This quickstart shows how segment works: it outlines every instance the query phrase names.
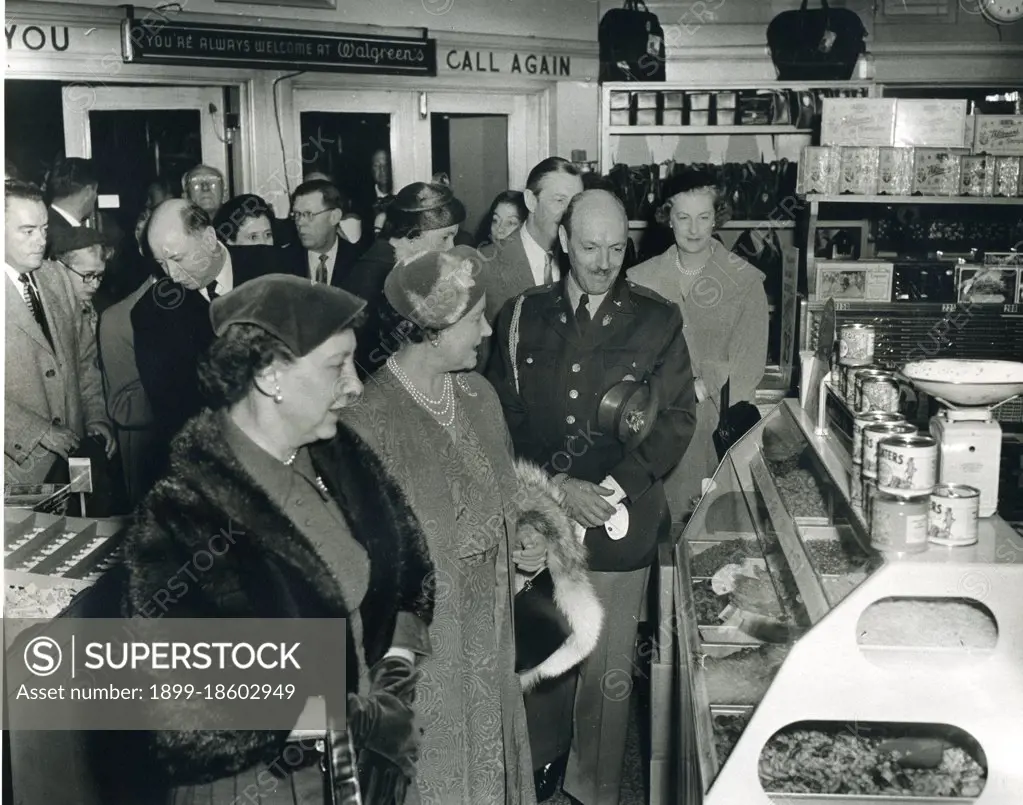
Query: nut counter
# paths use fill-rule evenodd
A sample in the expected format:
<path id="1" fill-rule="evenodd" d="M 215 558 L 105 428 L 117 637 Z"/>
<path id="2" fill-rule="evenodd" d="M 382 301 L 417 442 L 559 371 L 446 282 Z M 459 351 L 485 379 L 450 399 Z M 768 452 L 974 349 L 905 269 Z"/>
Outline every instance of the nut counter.
<path id="1" fill-rule="evenodd" d="M 921 554 L 885 554 L 873 549 L 861 514 L 850 502 L 850 478 L 855 476 L 846 439 L 815 435 L 814 423 L 794 400 L 785 400 L 729 452 L 674 548 L 674 644 L 678 709 L 672 750 L 678 767 L 673 802 L 730 805 L 737 803 L 1018 803 L 1023 786 L 1023 735 L 1017 721 L 1023 703 L 1023 537 L 998 517 L 981 520 L 977 543 L 963 548 L 931 545 Z"/>

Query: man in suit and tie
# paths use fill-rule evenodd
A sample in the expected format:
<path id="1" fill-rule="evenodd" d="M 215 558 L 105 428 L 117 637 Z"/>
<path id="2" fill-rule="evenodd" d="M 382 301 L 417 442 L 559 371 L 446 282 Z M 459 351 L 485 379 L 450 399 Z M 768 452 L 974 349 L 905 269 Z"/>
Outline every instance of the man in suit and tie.
<path id="1" fill-rule="evenodd" d="M 532 287 L 559 282 L 560 274 L 554 253 L 557 245 L 558 228 L 565 210 L 572 198 L 583 190 L 583 182 L 577 169 L 568 161 L 559 157 L 549 157 L 536 165 L 529 173 L 524 198 L 529 215 L 519 231 L 498 245 L 488 244 L 480 249 L 485 260 L 482 275 L 487 292 L 487 315 L 492 321 L 505 302 Z"/>
<path id="2" fill-rule="evenodd" d="M 47 178 L 47 194 L 51 200 L 48 221 L 52 256 L 52 239 L 58 230 L 84 226 L 84 222 L 94 211 L 98 196 L 99 181 L 94 168 L 92 160 L 72 157 L 57 161 Z"/>
<path id="3" fill-rule="evenodd" d="M 148 225 L 147 238 L 153 257 L 166 274 L 141 295 L 131 312 L 136 367 L 141 384 L 155 417 L 156 437 L 164 451 L 183 424 L 204 407 L 197 372 L 198 360 L 214 339 L 209 317 L 209 302 L 246 281 L 268 273 L 289 273 L 280 250 L 267 246 L 228 247 L 219 242 L 209 217 L 199 206 L 181 198 L 164 201 L 154 212 Z"/>
<path id="4" fill-rule="evenodd" d="M 37 484 L 56 479 L 64 471 L 65 461 L 88 437 L 95 437 L 109 457 L 116 448 L 113 430 L 106 414 L 94 335 L 76 310 L 78 302 L 64 268 L 44 260 L 49 216 L 41 191 L 32 184 L 8 181 L 5 185 L 5 269 L 10 283 L 5 301 L 5 482 L 9 484 Z"/>
<path id="5" fill-rule="evenodd" d="M 291 203 L 291 217 L 296 226 L 299 241 L 305 252 L 306 259 L 304 275 L 314 282 L 341 287 L 361 253 L 359 247 L 341 237 L 339 228 L 345 213 L 345 200 L 335 185 L 323 179 L 313 179 L 302 184 L 295 190 Z"/>

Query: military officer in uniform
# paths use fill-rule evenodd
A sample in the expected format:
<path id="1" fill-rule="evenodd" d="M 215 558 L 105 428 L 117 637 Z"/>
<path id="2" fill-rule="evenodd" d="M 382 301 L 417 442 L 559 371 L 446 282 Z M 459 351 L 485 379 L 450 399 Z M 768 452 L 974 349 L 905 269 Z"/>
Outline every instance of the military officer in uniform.
<path id="1" fill-rule="evenodd" d="M 618 803 L 631 689 L 637 621 L 658 539 L 666 536 L 670 523 L 661 480 L 682 458 L 694 430 L 696 396 L 679 307 L 620 276 L 627 245 L 627 217 L 621 201 L 603 189 L 576 194 L 563 217 L 558 236 L 569 266 L 561 282 L 528 290 L 503 306 L 496 324 L 497 349 L 487 375 L 499 393 L 517 455 L 543 465 L 564 494 L 564 503 L 585 534 L 591 580 L 608 616 L 599 645 L 577 671 L 558 680 L 562 694 L 550 685 L 526 697 L 539 797 L 553 794 L 543 776 L 567 724 L 571 743 L 563 790 L 584 805 L 614 805 Z M 639 388 L 646 405 L 627 405 Z M 568 713 L 561 708 L 568 690 Z"/>

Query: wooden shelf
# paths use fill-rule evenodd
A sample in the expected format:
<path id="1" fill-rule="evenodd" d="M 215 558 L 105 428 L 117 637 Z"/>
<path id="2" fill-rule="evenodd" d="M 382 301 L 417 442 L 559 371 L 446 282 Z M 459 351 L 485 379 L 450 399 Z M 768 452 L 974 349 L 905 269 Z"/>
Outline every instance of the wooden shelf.
<path id="1" fill-rule="evenodd" d="M 791 220 L 731 220 L 719 226 L 718 229 L 731 230 L 774 229 L 795 229 L 795 221 Z M 638 220 L 630 220 L 628 225 L 630 230 L 640 230 L 650 228 L 650 222 Z"/>
<path id="2" fill-rule="evenodd" d="M 1000 303 L 972 303 L 925 302 L 900 300 L 892 302 L 870 301 L 835 300 L 836 311 L 847 310 L 853 311 L 878 309 L 889 310 L 895 309 L 922 315 L 938 315 L 966 311 L 991 314 L 1023 315 L 1023 305 Z M 823 310 L 827 300 L 808 300 L 807 309 L 815 312 Z"/>
<path id="3" fill-rule="evenodd" d="M 633 126 L 623 125 L 612 125 L 607 127 L 607 133 L 611 135 L 723 135 L 744 134 L 748 135 L 771 134 L 799 134 L 808 135 L 812 134 L 812 129 L 803 129 L 792 126 L 760 125 L 726 125 L 716 126 L 640 125 Z"/>
<path id="4" fill-rule="evenodd" d="M 950 204 L 973 205 L 1012 205 L 1023 206 L 1023 198 L 956 196 L 916 196 L 872 195 L 816 195 L 812 194 L 805 197 L 807 202 L 814 203 L 900 204 Z"/>

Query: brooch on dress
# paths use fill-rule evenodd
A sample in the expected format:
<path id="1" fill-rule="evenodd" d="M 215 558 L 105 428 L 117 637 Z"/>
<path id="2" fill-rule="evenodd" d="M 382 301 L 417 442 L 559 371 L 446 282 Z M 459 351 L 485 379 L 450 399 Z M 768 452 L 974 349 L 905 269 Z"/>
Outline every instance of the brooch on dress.
<path id="1" fill-rule="evenodd" d="M 565 313 L 561 313 L 559 317 L 560 322 L 563 324 L 567 324 L 567 317 Z"/>
<path id="2" fill-rule="evenodd" d="M 606 327 L 607 326 L 611 323 L 612 319 L 611 315 L 606 313 L 602 321 L 602 326 Z"/>
<path id="3" fill-rule="evenodd" d="M 478 395 L 478 393 L 472 390 L 468 382 L 463 374 L 458 374 L 456 378 L 456 382 L 461 390 L 468 396 L 475 399 Z"/>

